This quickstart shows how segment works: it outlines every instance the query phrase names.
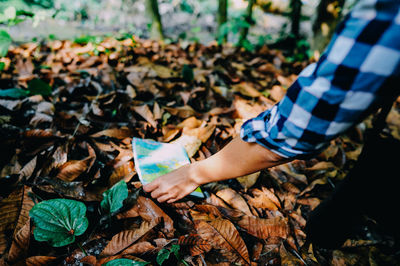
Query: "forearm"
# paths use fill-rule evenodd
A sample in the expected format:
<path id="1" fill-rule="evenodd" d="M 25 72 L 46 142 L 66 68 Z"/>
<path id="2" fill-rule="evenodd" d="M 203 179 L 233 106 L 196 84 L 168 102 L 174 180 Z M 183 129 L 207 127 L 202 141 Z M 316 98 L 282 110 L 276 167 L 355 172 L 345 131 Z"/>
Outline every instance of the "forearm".
<path id="1" fill-rule="evenodd" d="M 260 170 L 281 164 L 290 161 L 272 152 L 258 144 L 254 143 L 248 143 L 237 137 L 228 144 L 221 150 L 212 156 L 204 160 L 196 162 L 192 166 L 192 178 L 195 179 L 198 184 L 203 184 L 211 182 L 225 180 L 242 176 L 256 172 Z"/>

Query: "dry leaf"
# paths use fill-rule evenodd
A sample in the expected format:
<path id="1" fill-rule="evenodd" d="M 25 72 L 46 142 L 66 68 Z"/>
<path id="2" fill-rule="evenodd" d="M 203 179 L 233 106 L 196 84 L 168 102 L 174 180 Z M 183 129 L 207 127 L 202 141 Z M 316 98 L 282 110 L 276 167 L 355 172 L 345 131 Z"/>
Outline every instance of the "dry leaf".
<path id="1" fill-rule="evenodd" d="M 247 215 L 252 216 L 254 216 L 253 215 L 248 206 L 245 200 L 238 193 L 233 190 L 229 188 L 227 188 L 217 192 L 216 195 L 222 199 L 228 204 L 234 208 L 241 211 Z"/>
<path id="2" fill-rule="evenodd" d="M 191 256 L 197 256 L 201 254 L 206 253 L 211 250 L 211 246 L 209 242 L 200 237 L 199 235 L 195 234 L 191 234 L 184 236 L 180 236 L 178 240 L 178 244 L 183 247 L 185 247 L 189 249 Z"/>
<path id="3" fill-rule="evenodd" d="M 202 221 L 195 227 L 200 237 L 209 242 L 215 249 L 219 249 L 232 255 L 231 259 L 233 263 L 234 262 L 240 262 L 246 264 L 250 264 L 250 260 L 247 248 L 243 240 L 234 226 L 229 220 L 219 218 L 209 223 Z"/>
<path id="4" fill-rule="evenodd" d="M 267 219 L 255 217 L 247 216 L 243 216 L 237 224 L 244 229 L 250 234 L 260 239 L 273 238 L 280 237 L 278 238 L 286 239 L 288 235 L 289 231 L 289 227 L 286 220 L 284 218 L 280 217 L 271 218 Z"/>
<path id="5" fill-rule="evenodd" d="M 110 241 L 104 249 L 100 255 L 104 257 L 105 256 L 111 256 L 116 254 L 122 251 L 132 245 L 147 233 L 153 229 L 160 221 L 153 221 L 153 223 L 147 222 L 148 221 L 143 221 L 139 229 L 133 230 L 126 230 L 114 235 Z"/>
<path id="6" fill-rule="evenodd" d="M 148 122 L 150 123 L 152 127 L 157 128 L 157 124 L 158 124 L 153 115 L 153 114 L 149 108 L 148 105 L 143 105 L 139 106 L 133 106 L 132 109 L 141 116 Z"/>

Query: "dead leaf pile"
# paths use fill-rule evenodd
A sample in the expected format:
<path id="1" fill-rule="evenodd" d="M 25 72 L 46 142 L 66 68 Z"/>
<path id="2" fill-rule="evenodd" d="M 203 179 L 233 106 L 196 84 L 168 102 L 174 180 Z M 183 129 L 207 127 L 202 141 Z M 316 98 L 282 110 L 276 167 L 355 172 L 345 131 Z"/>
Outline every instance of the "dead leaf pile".
<path id="1" fill-rule="evenodd" d="M 186 47 L 132 38 L 121 40 L 109 38 L 98 44 L 78 44 L 68 41 L 55 41 L 44 44 L 30 43 L 12 47 L 7 56 L 1 59 L 5 66 L 1 74 L 0 119 L 1 147 L 0 170 L 0 251 L 3 255 L 0 264 L 54 265 L 101 265 L 116 258 L 127 258 L 156 264 L 157 252 L 179 244 L 182 261 L 191 265 L 278 265 L 283 264 L 316 265 L 325 260 L 335 264 L 356 259 L 367 252 L 370 261 L 382 259 L 377 245 L 359 245 L 366 252 L 352 253 L 337 251 L 329 254 L 320 253 L 311 247 L 303 248 L 306 236 L 303 230 L 309 213 L 332 191 L 332 184 L 342 179 L 357 157 L 362 145 L 362 133 L 343 137 L 332 142 L 331 146 L 318 157 L 307 161 L 296 161 L 235 180 L 205 185 L 203 189 L 209 196 L 203 200 L 186 199 L 176 204 L 159 204 L 141 192 L 132 156 L 131 137 L 149 138 L 160 141 L 180 143 L 185 147 L 192 160 L 201 160 L 211 156 L 237 135 L 244 121 L 269 108 L 282 98 L 287 88 L 306 63 L 288 63 L 281 52 L 263 47 L 252 53 L 229 46 L 191 44 Z M 33 236 L 33 225 L 28 213 L 36 202 L 53 198 L 65 198 L 78 200 L 85 203 L 90 226 L 86 232 L 75 241 L 82 245 L 82 251 L 75 243 L 63 248 L 53 248 L 48 243 L 36 241 Z M 103 192 L 121 180 L 127 182 L 130 193 L 123 209 L 110 220 L 100 216 L 98 211 Z M 170 256 L 169 263 L 180 263 L 175 256 Z"/>

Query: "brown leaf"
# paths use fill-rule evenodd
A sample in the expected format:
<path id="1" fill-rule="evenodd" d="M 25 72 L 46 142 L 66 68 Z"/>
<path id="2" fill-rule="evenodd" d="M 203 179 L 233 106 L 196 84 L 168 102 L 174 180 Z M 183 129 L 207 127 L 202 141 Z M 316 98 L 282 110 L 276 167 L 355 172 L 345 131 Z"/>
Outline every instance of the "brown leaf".
<path id="1" fill-rule="evenodd" d="M 311 198 L 307 198 L 297 199 L 297 203 L 302 205 L 306 205 L 310 206 L 310 209 L 313 210 L 319 205 L 321 201 L 318 198 L 312 197 Z"/>
<path id="2" fill-rule="evenodd" d="M 251 191 L 254 197 L 247 196 L 246 198 L 248 199 L 248 204 L 256 208 L 259 208 L 271 210 L 278 210 L 279 207 L 280 209 L 280 204 L 277 207 L 276 202 L 280 203 L 279 202 L 280 201 L 275 201 L 275 199 L 272 200 L 270 195 L 265 193 L 262 191 L 258 189 L 254 189 Z M 264 189 L 268 191 L 270 190 L 266 189 Z M 275 195 L 274 196 L 276 199 Z"/>
<path id="3" fill-rule="evenodd" d="M 260 239 L 273 238 L 280 237 L 278 238 L 286 239 L 289 232 L 289 228 L 286 220 L 282 217 L 276 217 L 267 219 L 255 217 L 248 216 L 244 216 L 237 224 L 244 229 L 250 234 Z"/>
<path id="4" fill-rule="evenodd" d="M 128 161 L 128 162 L 123 164 L 115 169 L 114 170 L 111 175 L 109 179 L 110 186 L 112 186 L 118 182 L 123 179 L 126 182 L 128 182 L 136 173 L 134 166 L 132 161 Z"/>
<path id="5" fill-rule="evenodd" d="M 211 250 L 212 247 L 211 247 L 210 243 L 202 238 L 197 234 L 191 234 L 184 236 L 180 236 L 178 240 L 178 244 L 189 249 L 191 256 L 197 256 L 201 254 L 206 253 Z"/>
<path id="6" fill-rule="evenodd" d="M 34 205 L 28 194 L 31 189 L 25 186 L 17 189 L 10 194 L 7 198 L 3 199 L 0 203 L 0 216 L 2 217 L 0 221 L 0 255 L 4 252 L 7 247 L 11 237 L 15 237 L 15 236 L 21 229 L 26 223 L 29 218 L 29 211 Z M 12 236 L 9 235 L 9 231 L 14 232 Z"/>
<path id="7" fill-rule="evenodd" d="M 33 174 L 35 167 L 36 169 L 37 160 L 37 156 L 35 156 L 32 160 L 27 163 L 20 171 L 19 173 L 21 178 L 23 177 L 28 178 Z"/>
<path id="8" fill-rule="evenodd" d="M 91 135 L 91 137 L 96 138 L 104 136 L 112 138 L 123 139 L 127 138 L 128 137 L 132 137 L 133 133 L 134 132 L 130 129 L 126 128 L 114 128 L 112 129 L 106 129 Z"/>
<path id="9" fill-rule="evenodd" d="M 197 128 L 201 126 L 202 122 L 201 120 L 196 119 L 196 117 L 195 116 L 191 116 L 180 123 L 175 127 L 180 129 L 187 128 Z"/>
<path id="10" fill-rule="evenodd" d="M 307 171 L 316 171 L 325 170 L 336 169 L 337 167 L 331 162 L 326 161 L 322 161 L 315 164 L 311 167 L 306 168 Z"/>
<path id="11" fill-rule="evenodd" d="M 281 245 L 279 251 L 281 259 L 281 265 L 293 266 L 304 265 L 304 263 L 297 257 L 285 249 L 284 245 Z"/>
<path id="12" fill-rule="evenodd" d="M 222 199 L 228 204 L 234 208 L 241 211 L 247 215 L 252 216 L 254 216 L 253 215 L 248 206 L 245 200 L 236 192 L 232 189 L 231 188 L 227 188 L 217 192 L 216 195 Z"/>
<path id="13" fill-rule="evenodd" d="M 260 171 L 258 172 L 244 176 L 236 178 L 245 190 L 246 191 L 250 188 L 257 182 L 258 178 L 259 177 L 261 172 Z"/>
<path id="14" fill-rule="evenodd" d="M 25 262 L 26 266 L 43 266 L 47 265 L 51 263 L 57 259 L 56 257 L 48 256 L 33 256 L 31 257 L 27 258 Z"/>
<path id="15" fill-rule="evenodd" d="M 142 242 L 141 242 L 134 244 L 123 251 L 121 254 L 141 254 L 152 251 L 156 249 L 157 248 L 150 243 L 151 242 L 144 241 Z"/>
<path id="16" fill-rule="evenodd" d="M 183 130 L 183 134 L 191 136 L 195 136 L 198 139 L 205 143 L 213 133 L 216 127 L 215 125 L 208 125 L 204 127 L 194 128 L 184 128 Z"/>
<path id="17" fill-rule="evenodd" d="M 104 249 L 100 255 L 104 257 L 105 256 L 111 256 L 116 254 L 122 251 L 127 248 L 133 244 L 150 231 L 156 226 L 158 225 L 159 221 L 153 221 L 151 222 L 143 221 L 139 229 L 133 230 L 126 230 L 114 235 L 110 241 Z"/>
<path id="18" fill-rule="evenodd" d="M 285 96 L 286 92 L 286 89 L 282 88 L 284 87 L 277 85 L 273 85 L 270 91 L 270 95 L 273 100 L 277 102 L 281 101 L 281 99 Z"/>
<path id="19" fill-rule="evenodd" d="M 246 264 L 250 264 L 250 260 L 248 251 L 244 241 L 239 234 L 235 227 L 229 220 L 219 218 L 209 223 L 202 221 L 196 225 L 196 229 L 200 237 L 207 241 L 211 244 L 214 249 L 219 249 L 232 255 L 231 260 L 233 262 L 240 262 Z"/>
<path id="20" fill-rule="evenodd" d="M 303 174 L 299 173 L 296 171 L 291 163 L 288 163 L 277 166 L 275 167 L 281 171 L 282 171 L 290 177 L 294 178 L 296 180 L 302 182 L 300 183 L 308 184 L 308 182 L 307 177 Z"/>
<path id="21" fill-rule="evenodd" d="M 237 97 L 234 101 L 234 105 L 238 117 L 244 119 L 242 120 L 247 120 L 255 117 L 266 109 L 266 108 L 256 104 L 251 105 L 246 101 L 242 99 L 238 98 Z"/>
<path id="22" fill-rule="evenodd" d="M 27 220 L 27 221 L 23 227 L 15 234 L 11 247 L 8 253 L 7 260 L 12 263 L 17 261 L 18 260 L 22 260 L 27 256 L 30 240 L 31 231 L 30 220 Z"/>
<path id="23" fill-rule="evenodd" d="M 170 143 L 173 143 L 178 144 L 184 147 L 189 157 L 193 157 L 196 154 L 200 147 L 202 143 L 202 141 L 195 136 L 191 136 L 184 134 L 183 133 L 180 137 Z"/>
<path id="24" fill-rule="evenodd" d="M 162 219 L 164 223 L 164 227 L 163 232 L 169 237 L 173 237 L 175 230 L 173 220 L 159 207 L 150 199 L 145 197 L 139 196 L 137 202 L 139 215 L 145 220 L 151 223 L 158 220 Z"/>
<path id="25" fill-rule="evenodd" d="M 185 105 L 181 107 L 164 107 L 164 109 L 173 115 L 177 116 L 181 118 L 187 118 L 196 115 L 196 111 L 191 107 L 189 105 Z"/>
<path id="26" fill-rule="evenodd" d="M 88 167 L 93 158 L 92 157 L 88 157 L 82 160 L 72 160 L 65 163 L 61 166 L 57 175 L 57 178 L 61 179 L 61 180 L 70 182 L 74 180 L 82 174 L 88 170 Z"/>
<path id="27" fill-rule="evenodd" d="M 262 95 L 259 91 L 255 89 L 252 85 L 247 82 L 242 82 L 240 83 L 232 86 L 232 90 L 236 92 L 238 92 L 243 95 L 246 96 L 256 98 L 254 97 L 258 97 Z"/>
<path id="28" fill-rule="evenodd" d="M 132 109 L 141 116 L 148 122 L 150 123 L 152 127 L 157 128 L 157 122 L 154 118 L 153 114 L 148 106 L 149 105 L 142 105 L 140 106 L 133 106 Z"/>

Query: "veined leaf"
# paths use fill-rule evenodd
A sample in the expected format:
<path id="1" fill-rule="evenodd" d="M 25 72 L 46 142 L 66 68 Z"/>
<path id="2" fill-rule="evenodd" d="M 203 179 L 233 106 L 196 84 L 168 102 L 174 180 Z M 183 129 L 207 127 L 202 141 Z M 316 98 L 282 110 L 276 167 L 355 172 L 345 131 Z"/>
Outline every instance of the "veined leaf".
<path id="1" fill-rule="evenodd" d="M 106 266 L 140 266 L 149 264 L 148 262 L 144 262 L 136 261 L 129 259 L 122 258 L 120 259 L 116 259 L 108 262 L 102 265 Z"/>
<path id="2" fill-rule="evenodd" d="M 43 96 L 47 96 L 51 95 L 52 91 L 51 86 L 43 81 L 39 79 L 32 79 L 28 84 L 28 91 L 29 91 L 31 95 L 36 95 L 38 94 Z"/>
<path id="3" fill-rule="evenodd" d="M 23 227 L 29 218 L 28 213 L 34 204 L 27 194 L 31 190 L 26 187 L 21 187 L 10 194 L 7 198 L 3 199 L 0 203 L 0 217 L 1 215 L 0 224 L 0 255 L 4 252 L 8 244 L 9 239 L 8 232 L 15 232 L 11 235 L 15 238 L 20 229 Z"/>
<path id="4" fill-rule="evenodd" d="M 78 201 L 66 199 L 54 199 L 43 201 L 35 205 L 31 210 L 29 214 L 33 218 L 35 225 L 34 236 L 37 241 L 49 241 L 52 246 L 59 247 L 67 245 L 75 241 L 75 237 L 83 234 L 86 230 L 88 226 L 88 220 L 86 217 L 86 206 L 82 203 Z"/>
<path id="5" fill-rule="evenodd" d="M 20 98 L 25 97 L 29 95 L 29 92 L 25 90 L 18 88 L 9 88 L 11 89 L 0 90 L 0 97 Z"/>
<path id="6" fill-rule="evenodd" d="M 202 221 L 196 226 L 197 231 L 200 236 L 211 244 L 214 248 L 222 250 L 229 253 L 233 255 L 232 260 L 234 262 L 241 262 L 245 264 L 250 264 L 250 259 L 248 251 L 244 241 L 241 237 L 233 224 L 228 220 L 219 218 L 209 223 Z"/>
<path id="7" fill-rule="evenodd" d="M 287 238 L 289 232 L 289 228 L 286 220 L 282 217 L 278 217 L 267 219 L 260 218 L 256 217 L 244 216 L 237 224 L 244 229 L 250 234 L 256 237 L 261 239 L 265 239 L 271 237 L 279 237 L 283 239 Z"/>
<path id="8" fill-rule="evenodd" d="M 159 221 L 157 221 L 157 223 L 150 224 L 149 222 L 143 221 L 139 229 L 133 230 L 128 230 L 122 231 L 119 233 L 113 236 L 111 240 L 104 249 L 101 254 L 101 256 L 111 256 L 116 254 L 122 251 L 130 246 L 150 231 L 156 226 L 158 225 Z"/>
<path id="9" fill-rule="evenodd" d="M 105 212 L 111 213 L 115 212 L 120 209 L 123 205 L 123 201 L 128 197 L 128 190 L 127 185 L 124 180 L 121 180 L 121 181 L 115 184 L 112 188 L 108 190 L 103 193 L 103 199 L 101 202 L 101 209 Z"/>
<path id="10" fill-rule="evenodd" d="M 12 40 L 12 39 L 8 33 L 4 30 L 0 30 L 0 57 L 3 57 L 7 55 L 10 44 L 11 46 Z"/>

